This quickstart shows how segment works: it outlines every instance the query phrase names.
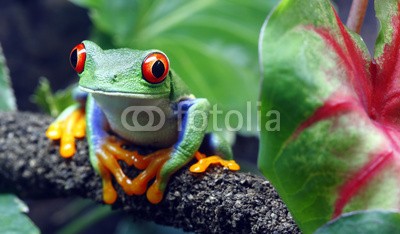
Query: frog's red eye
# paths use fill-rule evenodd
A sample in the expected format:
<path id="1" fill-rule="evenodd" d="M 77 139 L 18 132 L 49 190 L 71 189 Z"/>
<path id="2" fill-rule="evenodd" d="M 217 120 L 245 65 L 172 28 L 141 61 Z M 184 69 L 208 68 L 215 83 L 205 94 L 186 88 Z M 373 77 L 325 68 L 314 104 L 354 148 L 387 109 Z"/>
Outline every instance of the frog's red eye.
<path id="1" fill-rule="evenodd" d="M 73 48 L 70 54 L 70 62 L 74 70 L 79 74 L 83 72 L 85 64 L 86 58 L 86 51 L 85 47 L 83 43 L 81 43 L 79 44 Z"/>
<path id="2" fill-rule="evenodd" d="M 144 79 L 148 82 L 154 84 L 160 83 L 164 81 L 168 73 L 169 69 L 169 61 L 166 55 L 162 53 L 158 52 L 155 52 L 150 54 L 143 60 L 142 67 L 142 74 Z"/>

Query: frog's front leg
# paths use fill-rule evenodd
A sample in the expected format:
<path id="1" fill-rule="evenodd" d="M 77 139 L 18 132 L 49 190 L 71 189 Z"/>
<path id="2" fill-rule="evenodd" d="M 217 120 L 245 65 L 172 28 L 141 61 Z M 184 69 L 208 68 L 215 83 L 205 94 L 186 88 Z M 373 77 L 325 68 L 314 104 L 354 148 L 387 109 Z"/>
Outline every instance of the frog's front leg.
<path id="1" fill-rule="evenodd" d="M 129 151 L 122 148 L 123 145 L 129 143 L 109 134 L 109 129 L 107 120 L 103 112 L 91 95 L 89 95 L 87 105 L 87 133 L 89 145 L 89 151 L 91 163 L 94 168 L 101 176 L 103 185 L 103 199 L 105 203 L 110 204 L 114 203 L 117 198 L 117 193 L 112 183 L 112 176 L 122 188 L 127 195 L 140 195 L 145 193 L 147 188 L 148 182 L 155 177 L 157 172 L 169 157 L 170 153 L 170 149 L 163 149 L 146 156 L 141 155 L 136 151 Z M 129 178 L 123 171 L 117 160 L 122 160 L 129 166 L 133 166 L 138 169 L 143 170 L 138 176 L 133 179 Z"/>
<path id="2" fill-rule="evenodd" d="M 210 105 L 207 99 L 188 99 L 190 100 L 181 101 L 178 105 L 178 115 L 180 118 L 180 131 L 177 143 L 173 147 L 170 158 L 162 166 L 160 171 L 157 175 L 156 179 L 147 192 L 147 199 L 154 204 L 158 203 L 162 200 L 165 189 L 171 175 L 190 161 L 194 157 L 200 160 L 206 160 L 209 158 L 198 152 L 198 150 L 204 138 L 208 121 Z M 212 163 L 220 163 L 226 167 L 225 161 L 218 156 L 212 156 L 211 159 L 206 167 L 203 166 L 204 170 Z M 227 157 L 231 157 L 231 151 L 223 147 L 219 148 L 228 154 Z M 230 163 L 235 165 L 229 168 L 233 170 L 238 170 L 239 168 L 236 163 Z"/>
<path id="3" fill-rule="evenodd" d="M 78 103 L 70 106 L 61 113 L 57 118 L 49 127 L 46 132 L 47 137 L 52 140 L 60 140 L 60 155 L 65 158 L 72 157 L 75 153 L 75 138 L 83 138 L 85 135 L 86 124 L 85 119 L 85 102 L 87 98 L 87 93 L 80 91 L 77 87 L 73 91 L 73 97 Z"/>

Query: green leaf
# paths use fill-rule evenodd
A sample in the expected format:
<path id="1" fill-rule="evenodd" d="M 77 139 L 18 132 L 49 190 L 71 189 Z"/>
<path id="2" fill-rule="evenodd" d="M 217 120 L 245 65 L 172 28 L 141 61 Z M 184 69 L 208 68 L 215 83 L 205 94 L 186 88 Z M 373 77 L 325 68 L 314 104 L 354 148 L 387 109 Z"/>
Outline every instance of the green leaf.
<path id="1" fill-rule="evenodd" d="M 322 227 L 317 230 L 314 234 L 332 234 L 341 233 L 364 234 L 372 234 L 376 233 L 385 234 L 400 233 L 400 213 L 391 211 L 384 211 L 374 210 L 372 211 L 363 211 L 347 213 L 342 215 L 336 219 L 328 223 Z"/>
<path id="2" fill-rule="evenodd" d="M 0 111 L 9 111 L 16 110 L 16 103 L 14 95 L 11 86 L 8 68 L 7 69 L 5 58 L 2 51 L 1 44 L 0 46 Z"/>
<path id="3" fill-rule="evenodd" d="M 235 0 L 163 0 L 149 1 L 131 0 L 99 1 L 73 0 L 73 2 L 89 8 L 91 17 L 96 28 L 97 40 L 101 37 L 103 41 L 96 40 L 103 46 L 112 42 L 112 47 L 129 47 L 139 49 L 145 49 L 156 48 L 166 52 L 171 62 L 171 66 L 191 89 L 196 96 L 208 98 L 212 104 L 218 104 L 219 110 L 223 110 L 225 114 L 230 110 L 238 110 L 243 117 L 244 131 L 254 131 L 257 123 L 256 118 L 256 105 L 258 96 L 259 80 L 257 57 L 257 47 L 259 30 L 267 14 L 276 0 L 272 1 L 256 0 L 249 1 Z M 232 127 L 236 127 L 239 120 L 235 117 L 230 118 Z M 225 115 L 219 115 L 220 119 L 224 123 Z M 247 113 L 248 105 L 252 107 L 251 113 Z M 247 119 L 251 119 L 252 123 L 247 126 Z M 101 36 L 101 32 L 107 36 Z M 219 127 L 223 126 L 220 122 Z"/>
<path id="4" fill-rule="evenodd" d="M 58 234 L 62 234 L 77 233 L 81 232 L 92 225 L 103 220 L 104 220 L 112 214 L 114 214 L 111 210 L 111 206 L 97 206 L 90 210 L 82 216 L 76 219 L 71 223 L 65 226 L 60 230 L 59 229 Z"/>
<path id="5" fill-rule="evenodd" d="M 377 1 L 375 5 L 376 13 L 376 17 L 379 19 L 381 28 L 378 35 L 376 42 L 375 49 L 375 53 L 374 57 L 377 59 L 383 55 L 385 46 L 395 44 L 393 41 L 396 37 L 393 37 L 393 34 L 396 33 L 395 27 L 397 27 L 391 23 L 396 23 L 396 20 L 394 20 L 394 17 L 399 14 L 398 0 L 387 0 L 383 1 Z M 390 48 L 393 49 L 395 48 Z"/>
<path id="6" fill-rule="evenodd" d="M 305 1 L 283 0 L 270 16 L 262 32 L 260 42 L 260 51 L 262 75 L 261 110 L 261 143 L 258 164 L 263 173 L 275 187 L 304 233 L 310 233 L 323 224 L 345 212 L 368 209 L 398 209 L 400 203 L 399 192 L 400 140 L 400 84 L 398 80 L 400 76 L 400 18 L 399 9 L 400 1 L 376 1 L 376 13 L 382 24 L 381 37 L 377 42 L 379 55 L 373 61 L 360 37 L 346 29 L 328 0 L 311 0 Z M 268 129 L 271 120 L 281 124 L 277 131 Z M 275 111 L 280 115 L 270 115 Z"/>
<path id="7" fill-rule="evenodd" d="M 9 194 L 0 194 L 0 233 L 9 234 L 15 234 L 19 233 L 30 234 L 35 234 L 40 233 L 38 229 L 30 220 L 24 213 L 28 212 L 28 207 L 20 200 L 16 196 Z"/>
<path id="8" fill-rule="evenodd" d="M 72 97 L 72 92 L 75 86 L 71 86 L 63 90 L 58 91 L 55 93 L 52 92 L 49 81 L 44 77 L 40 79 L 39 84 L 31 98 L 32 102 L 36 104 L 45 112 L 49 114 L 54 117 L 56 117 L 65 109 L 69 106 L 74 104 L 75 102 Z"/>
<path id="9" fill-rule="evenodd" d="M 159 225 L 153 222 L 137 221 L 133 222 L 132 219 L 126 218 L 119 222 L 115 232 L 115 234 L 132 234 L 153 233 L 174 234 L 180 234 L 189 233 L 187 232 L 186 232 L 181 229 L 176 228 L 167 226 Z"/>

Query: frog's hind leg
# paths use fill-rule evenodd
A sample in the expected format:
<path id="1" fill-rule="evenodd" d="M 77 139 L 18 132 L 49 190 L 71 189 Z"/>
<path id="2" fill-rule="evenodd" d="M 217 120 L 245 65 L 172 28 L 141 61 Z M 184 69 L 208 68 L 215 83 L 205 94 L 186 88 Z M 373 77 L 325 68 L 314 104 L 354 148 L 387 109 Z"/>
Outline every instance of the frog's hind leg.
<path id="1" fill-rule="evenodd" d="M 173 147 L 170 158 L 162 166 L 157 174 L 156 180 L 154 182 L 149 188 L 146 195 L 148 199 L 151 203 L 156 204 L 162 200 L 165 189 L 170 177 L 178 170 L 186 164 L 193 158 L 195 153 L 199 148 L 204 137 L 206 126 L 199 126 L 199 123 L 207 123 L 210 106 L 209 102 L 205 99 L 189 99 L 179 102 L 177 109 L 181 111 L 177 113 L 181 118 L 180 124 L 181 124 L 177 143 Z"/>
<path id="2" fill-rule="evenodd" d="M 113 193 L 111 185 L 109 181 L 107 173 L 111 173 L 115 178 L 118 183 L 128 195 L 141 195 L 146 192 L 149 181 L 153 179 L 162 166 L 169 157 L 171 149 L 165 149 L 159 150 L 151 154 L 145 156 L 141 155 L 136 151 L 129 151 L 122 148 L 122 146 L 125 142 L 118 139 L 112 136 L 108 136 L 101 145 L 101 147 L 96 152 L 96 157 L 99 163 L 99 171 L 103 178 L 104 192 L 104 196 L 106 203 L 114 203 L 112 202 L 107 202 L 109 197 L 113 197 Z M 118 161 L 119 160 L 124 161 L 129 166 L 133 166 L 138 169 L 143 171 L 133 179 L 130 179 L 124 172 Z"/>
<path id="3" fill-rule="evenodd" d="M 73 93 L 74 99 L 79 102 L 70 106 L 61 113 L 56 119 L 48 128 L 46 132 L 47 137 L 52 140 L 60 140 L 60 156 L 67 158 L 72 157 L 75 153 L 76 150 L 75 145 L 75 138 L 83 138 L 85 135 L 86 126 L 85 115 L 85 102 L 87 97 L 87 93 L 80 91 L 75 88 Z"/>
<path id="4" fill-rule="evenodd" d="M 199 173 L 203 172 L 212 164 L 220 164 L 225 167 L 231 170 L 235 171 L 240 169 L 240 166 L 233 160 L 233 156 L 231 146 L 227 140 L 219 133 L 209 133 L 205 136 L 200 149 L 196 152 L 195 156 L 198 162 L 194 164 L 189 168 L 191 172 Z M 205 156 L 209 154 L 211 156 Z"/>
<path id="5" fill-rule="evenodd" d="M 219 156 L 207 157 L 197 151 L 201 145 L 205 135 L 206 126 L 201 126 L 208 122 L 208 115 L 210 108 L 209 102 L 205 99 L 199 99 L 190 99 L 179 102 L 178 109 L 183 112 L 177 114 L 182 116 L 181 122 L 181 130 L 178 137 L 178 142 L 173 146 L 173 150 L 170 157 L 161 168 L 154 182 L 147 191 L 147 197 L 150 202 L 157 203 L 161 201 L 167 184 L 171 175 L 190 161 L 194 157 L 198 158 L 199 160 L 198 164 L 200 169 L 195 172 L 204 172 L 211 163 L 219 163 L 228 167 L 232 170 L 238 170 L 239 166 L 232 160 L 227 161 L 222 159 Z M 225 157 L 232 158 L 232 153 L 229 144 L 222 144 L 223 139 L 214 136 L 210 138 L 214 143 L 214 151 L 219 151 L 223 153 Z"/>

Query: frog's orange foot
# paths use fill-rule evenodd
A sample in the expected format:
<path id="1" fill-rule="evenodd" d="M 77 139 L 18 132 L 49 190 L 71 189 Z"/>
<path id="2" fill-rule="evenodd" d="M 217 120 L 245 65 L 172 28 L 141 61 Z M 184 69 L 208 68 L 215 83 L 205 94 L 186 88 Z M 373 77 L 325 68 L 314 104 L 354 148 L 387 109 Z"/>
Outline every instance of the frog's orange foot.
<path id="1" fill-rule="evenodd" d="M 99 167 L 101 176 L 103 180 L 103 198 L 105 203 L 110 204 L 114 203 L 117 197 L 115 190 L 112 184 L 110 174 L 113 175 L 117 182 L 122 188 L 127 195 L 142 195 L 147 191 L 147 199 L 154 204 L 162 200 L 163 193 L 159 188 L 159 181 L 157 178 L 152 186 L 147 190 L 148 182 L 157 176 L 162 166 L 169 158 L 171 149 L 162 149 L 146 156 L 141 155 L 136 151 L 129 151 L 122 148 L 122 142 L 112 138 L 108 138 L 99 151 L 98 149 L 97 154 L 99 161 Z M 122 160 L 130 166 L 132 165 L 139 169 L 143 170 L 139 175 L 132 179 L 127 176 L 123 171 L 117 160 Z"/>
<path id="2" fill-rule="evenodd" d="M 85 112 L 83 108 L 78 108 L 65 118 L 61 120 L 57 120 L 52 123 L 46 131 L 46 135 L 49 139 L 54 140 L 60 140 L 60 155 L 65 158 L 71 157 L 75 154 L 76 150 L 75 141 L 76 138 L 83 138 L 85 135 L 86 125 L 85 116 Z"/>
<path id="3" fill-rule="evenodd" d="M 229 170 L 234 171 L 240 170 L 240 166 L 233 160 L 225 160 L 220 157 L 215 155 L 213 156 L 206 157 L 206 156 L 198 152 L 197 151 L 195 155 L 198 160 L 198 162 L 194 164 L 190 167 L 190 171 L 196 173 L 201 173 L 205 171 L 212 164 L 219 164 L 223 166 L 228 168 Z"/>

